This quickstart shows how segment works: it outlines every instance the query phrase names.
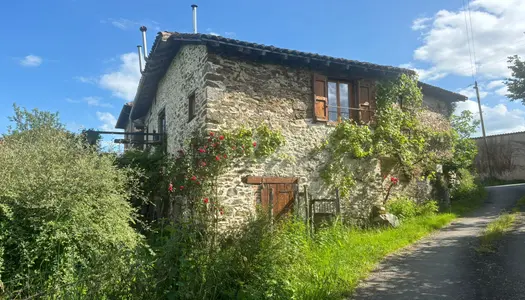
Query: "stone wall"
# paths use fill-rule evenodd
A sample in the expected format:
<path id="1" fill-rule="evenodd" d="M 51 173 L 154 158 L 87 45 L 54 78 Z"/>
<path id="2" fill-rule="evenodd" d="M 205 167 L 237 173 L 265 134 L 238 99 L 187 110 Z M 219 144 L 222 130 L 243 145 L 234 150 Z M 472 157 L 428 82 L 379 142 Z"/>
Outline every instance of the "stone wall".
<path id="1" fill-rule="evenodd" d="M 240 60 L 209 54 L 207 68 L 216 82 L 205 89 L 208 99 L 207 125 L 211 130 L 229 129 L 243 125 L 253 127 L 266 123 L 270 128 L 281 130 L 287 142 L 272 159 L 261 162 L 238 165 L 221 179 L 223 202 L 227 210 L 228 224 L 233 226 L 242 222 L 248 216 L 254 214 L 257 201 L 257 187 L 242 183 L 241 178 L 246 175 L 261 176 L 299 177 L 300 192 L 303 185 L 307 185 L 309 191 L 314 198 L 335 198 L 335 192 L 324 185 L 319 176 L 320 170 L 325 161 L 323 154 L 312 155 L 312 151 L 326 139 L 333 126 L 313 121 L 312 72 L 305 69 L 294 69 L 280 65 L 264 64 Z M 382 179 L 379 161 L 356 161 L 351 162 L 356 173 L 358 182 L 349 199 L 342 199 L 341 203 L 344 217 L 351 220 L 367 218 L 373 205 L 381 203 L 387 183 Z M 428 197 L 428 184 L 413 183 L 397 188 L 415 194 L 424 191 Z M 426 96 L 424 105 L 431 105 L 434 111 L 440 111 L 447 105 L 441 104 L 435 99 Z M 433 111 L 428 115 L 437 115 Z M 300 213 L 305 208 L 299 208 Z"/>
<path id="2" fill-rule="evenodd" d="M 496 179 L 503 180 L 525 180 L 525 132 L 517 132 L 508 134 L 496 135 L 487 137 L 488 148 L 490 155 L 487 155 L 487 153 L 483 138 L 477 138 L 476 141 L 478 148 L 478 154 L 475 160 L 476 167 L 480 177 L 484 179 L 490 177 L 489 168 L 489 159 L 493 171 L 493 175 Z"/>
<path id="3" fill-rule="evenodd" d="M 204 86 L 204 73 L 206 62 L 207 50 L 205 46 L 199 45 L 187 45 L 182 48 L 173 60 L 168 70 L 165 75 L 159 83 L 156 96 L 146 117 L 145 125 L 150 133 L 154 131 L 159 132 L 158 124 L 159 114 L 164 110 L 166 118 L 167 148 L 169 153 L 175 153 L 191 135 L 195 130 L 203 127 L 205 123 L 206 105 L 206 94 Z M 195 93 L 196 108 L 195 113 L 196 117 L 189 121 L 189 96 Z M 152 141 L 152 136 L 148 138 Z"/>
<path id="4" fill-rule="evenodd" d="M 173 60 L 166 74 L 159 84 L 156 97 L 147 115 L 145 123 L 149 132 L 158 131 L 158 116 L 164 109 L 167 123 L 167 147 L 169 153 L 175 153 L 196 129 L 203 128 L 210 130 L 228 130 L 238 126 L 256 127 L 265 122 L 270 128 L 281 130 L 287 142 L 272 158 L 263 161 L 238 164 L 220 179 L 222 202 L 225 208 L 225 214 L 221 223 L 224 228 L 236 228 L 250 216 L 255 214 L 256 204 L 260 200 L 258 186 L 249 185 L 242 182 L 242 178 L 247 175 L 262 176 L 299 177 L 300 192 L 305 184 L 314 198 L 335 198 L 335 192 L 324 185 L 318 174 L 326 158 L 321 154 L 312 155 L 313 152 L 326 138 L 334 126 L 313 122 L 312 79 L 312 72 L 306 69 L 294 69 L 280 65 L 264 64 L 234 59 L 209 53 L 204 45 L 189 45 L 183 47 Z M 358 182 L 349 199 L 341 199 L 342 210 L 347 220 L 359 220 L 367 217 L 373 205 L 382 201 L 387 183 L 382 177 L 379 161 L 352 161 L 350 163 L 356 171 Z M 394 193 L 409 192 L 420 195 L 422 190 L 428 195 L 428 184 L 413 183 L 408 185 L 399 186 Z M 431 116 L 443 111 L 445 105 L 430 97 L 425 97 L 424 102 L 433 112 L 427 112 Z M 188 123 L 188 98 L 194 91 L 196 96 L 196 117 Z M 299 212 L 304 212 L 304 207 L 296 207 Z"/>

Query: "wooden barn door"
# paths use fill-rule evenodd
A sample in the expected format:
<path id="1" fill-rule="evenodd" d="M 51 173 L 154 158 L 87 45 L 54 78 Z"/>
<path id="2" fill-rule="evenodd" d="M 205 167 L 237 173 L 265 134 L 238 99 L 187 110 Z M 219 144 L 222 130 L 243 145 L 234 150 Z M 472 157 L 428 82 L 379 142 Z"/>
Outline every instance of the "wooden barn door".
<path id="1" fill-rule="evenodd" d="M 279 218 L 293 212 L 295 199 L 298 193 L 298 178 L 282 177 L 259 177 L 251 176 L 247 178 L 247 183 L 257 184 L 261 184 L 260 196 L 261 194 L 261 204 L 263 208 L 268 209 L 271 204 L 272 206 L 272 214 L 275 219 Z"/>

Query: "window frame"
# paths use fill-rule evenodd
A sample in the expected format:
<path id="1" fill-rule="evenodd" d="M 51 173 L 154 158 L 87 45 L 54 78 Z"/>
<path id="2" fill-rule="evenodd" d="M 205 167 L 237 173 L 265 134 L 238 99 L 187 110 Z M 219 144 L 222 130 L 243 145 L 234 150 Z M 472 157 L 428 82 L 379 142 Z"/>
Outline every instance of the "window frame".
<path id="1" fill-rule="evenodd" d="M 196 114 L 196 93 L 194 90 L 188 97 L 188 122 L 190 122 L 195 118 Z"/>
<path id="2" fill-rule="evenodd" d="M 359 107 L 356 107 L 356 101 L 355 88 L 356 80 L 348 80 L 333 78 L 328 77 L 326 82 L 327 86 L 327 94 L 328 118 L 328 123 L 338 123 L 342 121 L 341 112 L 342 111 L 340 95 L 340 84 L 347 84 L 348 88 L 348 109 L 347 113 L 348 119 L 356 121 L 356 117 L 354 116 L 353 111 L 359 111 Z M 330 107 L 334 107 L 330 101 L 330 83 L 336 83 L 336 103 L 335 107 L 337 108 L 337 120 L 331 120 L 330 115 Z"/>
<path id="3" fill-rule="evenodd" d="M 161 134 L 162 134 L 161 139 L 163 139 L 163 137 L 166 133 L 166 129 L 167 129 L 165 108 L 163 108 L 158 114 L 157 121 L 157 125 L 158 133 Z"/>

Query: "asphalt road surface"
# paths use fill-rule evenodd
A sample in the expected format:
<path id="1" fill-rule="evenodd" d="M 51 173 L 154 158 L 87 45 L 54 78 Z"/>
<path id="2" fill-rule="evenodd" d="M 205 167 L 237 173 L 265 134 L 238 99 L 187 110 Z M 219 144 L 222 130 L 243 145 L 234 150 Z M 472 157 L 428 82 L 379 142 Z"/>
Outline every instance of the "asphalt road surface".
<path id="1" fill-rule="evenodd" d="M 386 300 L 409 299 L 462 299 L 469 300 L 500 299 L 504 300 L 525 299 L 525 218 L 523 214 L 518 217 L 515 227 L 498 243 L 497 252 L 489 254 L 480 254 L 476 250 L 482 230 L 504 210 L 510 210 L 519 198 L 525 196 L 525 184 L 488 187 L 488 197 L 483 207 L 470 215 L 456 220 L 450 225 L 401 252 L 386 259 L 358 287 L 352 299 L 377 299 Z"/>

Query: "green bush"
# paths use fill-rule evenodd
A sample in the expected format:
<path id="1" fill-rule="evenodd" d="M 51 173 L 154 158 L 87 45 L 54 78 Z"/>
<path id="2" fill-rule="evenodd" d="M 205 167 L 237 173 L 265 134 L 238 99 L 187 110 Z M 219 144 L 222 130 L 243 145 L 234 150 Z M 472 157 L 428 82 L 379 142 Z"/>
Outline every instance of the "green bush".
<path id="1" fill-rule="evenodd" d="M 415 200 L 407 197 L 398 197 L 387 202 L 386 207 L 387 211 L 397 216 L 401 219 L 407 219 L 419 216 L 431 215 L 437 213 L 439 210 L 439 206 L 437 202 L 433 200 L 426 201 L 418 204 Z"/>
<path id="2" fill-rule="evenodd" d="M 290 299 L 293 295 L 287 278 L 292 277 L 287 266 L 291 266 L 293 261 L 299 259 L 304 245 L 309 238 L 303 223 L 289 220 L 272 225 L 267 218 L 261 216 L 252 220 L 244 227 L 235 232 L 216 236 L 216 245 L 211 245 L 198 234 L 196 228 L 189 228 L 190 224 L 182 224 L 177 227 L 170 228 L 169 238 L 165 244 L 158 249 L 159 254 L 155 270 L 157 284 L 154 289 L 158 292 L 151 298 L 186 299 Z"/>
<path id="3" fill-rule="evenodd" d="M 458 179 L 456 184 L 452 186 L 451 193 L 451 208 L 453 212 L 462 215 L 480 206 L 483 202 L 487 194 L 487 192 L 483 186 L 470 171 L 464 169 L 460 169 L 457 175 Z"/>
<path id="4" fill-rule="evenodd" d="M 402 219 L 412 218 L 416 216 L 418 212 L 418 208 L 416 203 L 414 200 L 407 197 L 398 197 L 400 198 L 393 199 L 386 203 L 386 207 L 387 211 L 393 214 Z"/>
<path id="5" fill-rule="evenodd" d="M 439 212 L 439 205 L 437 201 L 433 200 L 429 200 L 417 206 L 417 215 L 421 215 L 423 216 L 427 215 L 431 215 L 435 214 Z"/>
<path id="6" fill-rule="evenodd" d="M 140 254 L 147 250 L 143 239 L 131 226 L 135 219 L 135 213 L 127 201 L 130 195 L 127 171 L 117 169 L 111 156 L 98 154 L 95 150 L 82 142 L 80 138 L 62 129 L 54 115 L 37 111 L 29 112 L 15 107 L 15 128 L 11 129 L 0 144 L 0 229 L 0 278 L 3 289 L 1 298 L 76 299 L 100 299 L 106 297 L 125 297 L 131 293 L 137 293 L 136 283 L 147 266 L 147 260 L 142 260 Z"/>

